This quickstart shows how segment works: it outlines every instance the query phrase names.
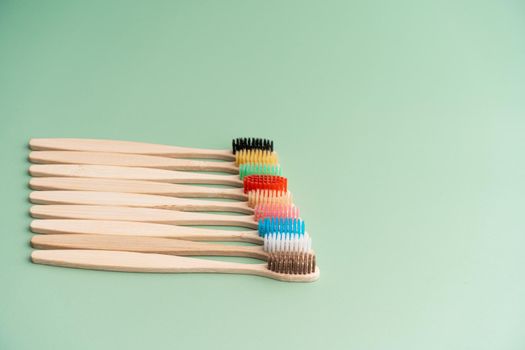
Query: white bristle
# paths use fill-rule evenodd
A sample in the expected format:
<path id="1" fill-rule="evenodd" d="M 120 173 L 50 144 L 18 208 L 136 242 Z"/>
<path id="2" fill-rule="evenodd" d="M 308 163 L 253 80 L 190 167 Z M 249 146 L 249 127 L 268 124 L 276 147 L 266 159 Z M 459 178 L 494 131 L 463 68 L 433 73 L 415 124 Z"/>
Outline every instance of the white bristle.
<path id="1" fill-rule="evenodd" d="M 303 235 L 296 234 L 276 233 L 272 233 L 266 235 L 264 239 L 263 249 L 267 252 L 271 253 L 276 252 L 309 252 L 311 249 L 311 239 L 307 232 Z"/>

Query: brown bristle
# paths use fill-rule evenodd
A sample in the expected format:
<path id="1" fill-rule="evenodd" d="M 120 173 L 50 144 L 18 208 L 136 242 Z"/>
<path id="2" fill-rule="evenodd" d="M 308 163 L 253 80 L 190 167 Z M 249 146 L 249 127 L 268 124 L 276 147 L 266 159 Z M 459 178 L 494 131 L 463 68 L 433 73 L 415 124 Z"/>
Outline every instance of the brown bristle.
<path id="1" fill-rule="evenodd" d="M 268 260 L 268 269 L 274 272 L 286 274 L 298 274 L 302 275 L 307 274 L 314 273 L 316 268 L 316 259 L 314 254 L 301 252 L 276 252 L 269 254 Z"/>

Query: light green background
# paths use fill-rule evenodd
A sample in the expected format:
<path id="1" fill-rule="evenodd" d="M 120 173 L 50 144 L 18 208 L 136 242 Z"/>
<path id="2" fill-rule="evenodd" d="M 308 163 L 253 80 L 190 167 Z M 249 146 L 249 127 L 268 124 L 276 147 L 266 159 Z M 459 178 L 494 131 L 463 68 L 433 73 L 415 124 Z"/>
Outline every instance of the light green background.
<path id="1" fill-rule="evenodd" d="M 0 349 L 386 349 L 525 349 L 525 297 L 524 167 L 525 95 L 525 6 L 522 1 L 148 1 L 0 1 L 0 135 L 1 139 L 0 282 Z M 27 142 L 32 137 L 81 137 L 122 139 L 198 147 L 227 148 L 233 136 L 273 137 L 318 253 L 322 276 L 318 283 L 305 285 L 288 284 L 251 276 L 130 274 L 75 270 L 32 265 L 29 261 Z"/>

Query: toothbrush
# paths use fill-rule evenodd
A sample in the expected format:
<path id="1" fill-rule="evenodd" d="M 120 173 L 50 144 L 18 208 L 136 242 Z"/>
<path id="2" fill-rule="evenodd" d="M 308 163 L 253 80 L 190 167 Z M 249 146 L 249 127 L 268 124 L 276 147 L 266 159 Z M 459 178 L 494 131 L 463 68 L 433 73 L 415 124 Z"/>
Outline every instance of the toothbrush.
<path id="1" fill-rule="evenodd" d="M 268 254 L 279 251 L 298 252 L 308 253 L 311 249 L 311 240 L 307 235 L 292 237 L 285 241 L 266 237 L 264 246 L 248 246 L 230 245 L 196 242 L 177 239 L 148 237 L 79 234 L 59 235 L 37 235 L 32 237 L 31 242 L 32 247 L 38 249 L 76 249 L 99 250 L 130 251 L 144 253 L 152 253 L 187 256 L 225 256 L 248 257 L 264 260 L 268 259 Z"/>
<path id="2" fill-rule="evenodd" d="M 181 226 L 141 222 L 123 221 L 99 220 L 57 219 L 48 219 L 44 220 L 36 219 L 31 222 L 30 228 L 32 232 L 42 234 L 81 234 L 106 235 L 171 238 L 195 241 L 230 241 L 263 244 L 263 238 L 256 230 L 246 231 L 234 231 Z"/>
<path id="3" fill-rule="evenodd" d="M 258 150 L 251 150 L 247 151 L 239 151 L 236 155 L 236 162 L 208 161 L 204 161 L 172 158 L 156 156 L 131 154 L 104 152 L 60 151 L 30 151 L 29 158 L 32 163 L 48 164 L 84 164 L 135 167 L 153 168 L 171 170 L 194 171 L 204 171 L 223 172 L 235 174 L 239 174 L 239 165 L 249 163 L 256 163 L 277 165 L 277 154 Z M 277 169 L 271 171 L 280 171 L 278 166 Z"/>
<path id="4" fill-rule="evenodd" d="M 273 152 L 273 141 L 267 139 L 255 138 L 237 138 L 232 141 L 232 150 L 219 150 L 182 147 L 128 141 L 64 138 L 35 138 L 30 140 L 29 145 L 32 150 L 45 151 L 51 150 L 60 151 L 77 151 L 100 152 L 111 152 L 129 154 L 138 154 L 160 156 L 178 158 L 206 158 L 226 160 L 235 160 L 235 154 L 240 150 L 247 150 L 256 149 Z"/>
<path id="5" fill-rule="evenodd" d="M 35 204 L 65 204 L 118 206 L 151 208 L 193 212 L 196 211 L 207 211 L 234 212 L 254 215 L 256 221 L 268 217 L 291 218 L 299 218 L 299 210 L 295 205 L 277 204 L 259 204 L 252 208 L 249 207 L 246 202 L 231 202 L 198 200 L 152 195 L 112 192 L 76 191 L 32 191 L 29 197 L 31 202 Z"/>
<path id="6" fill-rule="evenodd" d="M 177 187 L 166 184 L 146 182 L 117 180 L 104 180 L 96 181 L 88 179 L 72 178 L 36 178 L 30 180 L 30 187 L 34 189 L 55 189 L 80 190 L 115 191 L 131 193 L 150 193 L 171 194 L 177 193 L 188 196 L 197 197 L 213 197 L 217 196 L 221 197 L 226 196 L 236 198 L 245 199 L 247 194 L 254 191 L 259 190 L 253 198 L 259 198 L 265 195 L 276 197 L 287 197 L 288 187 L 288 180 L 284 177 L 280 176 L 260 175 L 251 175 L 244 178 L 243 182 L 244 192 L 244 196 L 240 190 L 227 190 L 206 188 L 201 190 L 199 187 Z"/>
<path id="7" fill-rule="evenodd" d="M 242 164 L 239 169 L 239 175 L 225 175 L 205 174 L 159 169 L 135 167 L 128 167 L 105 165 L 65 164 L 34 164 L 30 166 L 29 172 L 32 176 L 41 177 L 75 177 L 94 178 L 117 179 L 140 180 L 163 182 L 181 184 L 216 184 L 236 186 L 237 187 L 242 186 L 242 181 L 245 176 L 256 174 L 278 175 L 282 174 L 281 168 L 277 165 L 254 163 L 254 164 Z"/>
<path id="8" fill-rule="evenodd" d="M 91 250 L 36 250 L 31 253 L 31 258 L 34 263 L 56 266 L 78 268 L 101 270 L 131 272 L 178 273 L 214 273 L 245 274 L 261 276 L 289 282 L 313 282 L 319 278 L 320 272 L 315 261 L 315 255 L 308 253 L 273 253 L 269 255 L 267 264 L 247 264 L 207 260 L 175 256 L 129 252 Z"/>
<path id="9" fill-rule="evenodd" d="M 292 196 L 287 190 L 287 183 L 283 180 L 278 178 L 279 183 L 274 186 L 269 186 L 263 183 L 257 188 L 258 185 L 256 181 L 250 182 L 246 181 L 249 187 L 249 191 L 244 191 L 244 189 L 230 189 L 206 187 L 170 184 L 147 181 L 124 180 L 110 179 L 70 178 L 52 177 L 30 178 L 29 186 L 35 190 L 58 190 L 81 191 L 114 192 L 145 194 L 153 194 L 176 197 L 203 198 L 222 198 L 235 199 L 243 201 L 248 201 L 248 205 L 252 207 L 257 203 L 261 202 L 291 204 L 292 200 Z"/>
<path id="10" fill-rule="evenodd" d="M 42 220 L 36 219 L 31 222 L 30 228 L 32 232 L 41 234 L 54 235 L 80 234 L 97 235 L 110 235 L 125 236 L 171 238 L 194 241 L 230 241 L 263 244 L 272 246 L 296 244 L 291 241 L 305 237 L 309 240 L 309 235 L 305 232 L 288 230 L 275 225 L 273 231 L 261 234 L 257 231 L 236 231 L 209 229 L 171 225 L 150 223 L 126 221 L 94 220 L 62 219 L 50 219 Z M 276 249 L 270 249 L 271 252 Z"/>

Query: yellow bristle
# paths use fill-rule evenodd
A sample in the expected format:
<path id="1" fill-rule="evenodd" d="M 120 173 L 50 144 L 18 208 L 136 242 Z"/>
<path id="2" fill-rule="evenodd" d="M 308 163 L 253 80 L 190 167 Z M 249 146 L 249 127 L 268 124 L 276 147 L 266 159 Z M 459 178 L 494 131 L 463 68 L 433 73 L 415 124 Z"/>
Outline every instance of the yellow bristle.
<path id="1" fill-rule="evenodd" d="M 257 190 L 248 192 L 248 205 L 252 208 L 259 204 L 276 204 L 289 205 L 293 204 L 292 200 L 292 196 L 290 192 L 285 192 L 269 190 Z"/>
<path id="2" fill-rule="evenodd" d="M 274 165 L 278 164 L 278 158 L 277 153 L 268 151 L 260 150 L 240 150 L 235 154 L 236 160 L 236 165 L 239 166 L 239 165 L 248 163 L 269 164 Z"/>

